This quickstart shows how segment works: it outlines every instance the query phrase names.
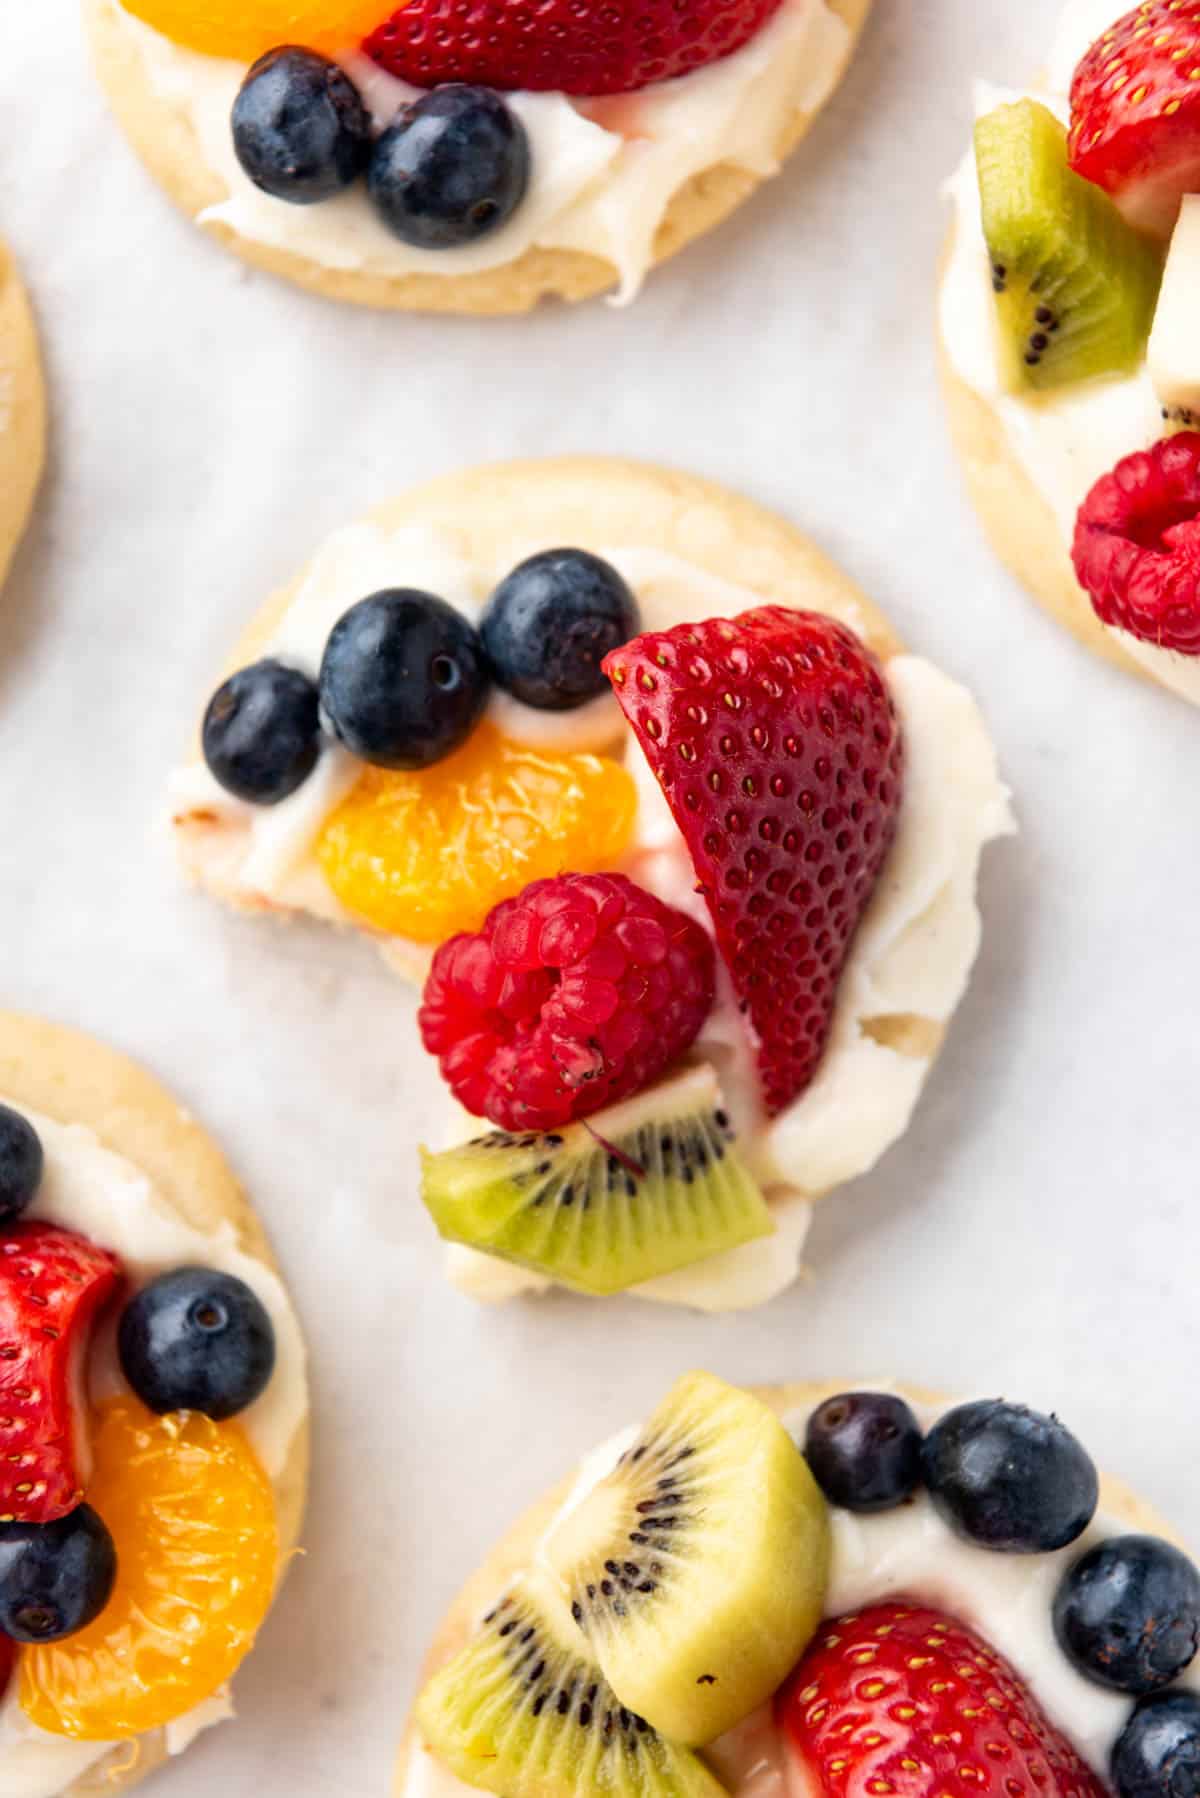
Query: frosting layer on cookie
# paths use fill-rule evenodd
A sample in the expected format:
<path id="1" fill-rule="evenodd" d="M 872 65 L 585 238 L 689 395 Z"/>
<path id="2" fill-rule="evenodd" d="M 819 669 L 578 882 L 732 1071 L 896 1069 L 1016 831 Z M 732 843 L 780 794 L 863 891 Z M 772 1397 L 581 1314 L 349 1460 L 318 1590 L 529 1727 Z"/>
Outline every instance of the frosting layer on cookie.
<path id="1" fill-rule="evenodd" d="M 299 255 L 325 268 L 386 276 L 467 274 L 512 263 L 531 248 L 583 251 L 607 260 L 619 271 L 619 300 L 634 298 L 652 261 L 655 236 L 675 192 L 697 173 L 724 162 L 761 177 L 777 171 L 777 145 L 792 115 L 817 112 L 836 84 L 849 47 L 850 29 L 822 0 L 785 0 L 769 23 L 740 51 L 699 71 L 613 101 L 575 102 L 559 94 L 519 92 L 505 96 L 530 136 L 533 175 L 525 200 L 507 225 L 475 245 L 432 253 L 404 244 L 383 226 L 361 187 L 314 207 L 289 206 L 258 191 L 243 173 L 233 152 L 229 112 L 246 71 L 243 65 L 186 51 L 120 9 L 117 15 L 139 50 L 149 86 L 191 120 L 206 164 L 224 181 L 229 198 L 202 214 L 199 222 L 222 222 L 246 240 Z M 380 126 L 419 93 L 359 55 L 342 59 Z"/>
<path id="2" fill-rule="evenodd" d="M 907 746 L 906 790 L 894 846 L 845 966 L 828 1049 L 817 1078 L 793 1106 L 770 1122 L 762 1113 L 751 1044 L 727 982 L 693 1052 L 716 1065 L 729 1109 L 778 1222 L 775 1235 L 638 1289 L 644 1296 L 716 1311 L 754 1307 L 785 1288 L 795 1277 L 813 1198 L 869 1169 L 906 1128 L 947 1022 L 963 993 L 980 941 L 976 880 L 982 847 L 1014 827 L 984 720 L 968 692 L 920 657 L 901 655 L 888 662 L 888 679 L 903 721 Z M 224 792 L 201 763 L 177 771 L 169 795 L 177 819 L 212 817 L 184 858 L 206 883 L 246 904 L 300 909 L 347 922 L 316 863 L 312 847 L 323 820 L 357 777 L 359 765 L 341 750 L 327 746 L 315 773 L 293 797 L 272 808 L 248 807 Z M 337 533 L 319 554 L 266 650 L 315 674 L 329 631 L 357 597 L 398 581 L 435 591 L 473 618 L 507 569 L 545 543 L 511 543 L 495 566 L 469 562 L 447 532 L 408 525 L 389 533 L 368 522 Z M 674 554 L 651 548 L 600 545 L 596 550 L 616 567 L 635 592 L 646 629 L 741 613 L 762 602 L 762 594 L 727 582 Z M 629 764 L 639 785 L 638 818 L 623 870 L 666 901 L 708 921 L 687 850 L 644 759 L 630 744 Z M 505 697 L 496 722 L 521 737 L 528 717 L 560 749 L 620 744 L 625 729 L 614 702 L 606 699 L 577 713 L 537 714 Z M 538 1277 L 464 1249 L 450 1251 L 451 1278 L 464 1290 L 489 1301 L 544 1286 Z M 407 972 L 420 972 L 429 952 L 392 942 L 386 953 Z"/>
<path id="3" fill-rule="evenodd" d="M 983 233 L 974 151 L 969 150 L 946 188 L 954 208 L 952 248 L 942 279 L 938 313 L 942 340 L 953 372 L 989 406 L 1001 421 L 1010 453 L 1051 508 L 1065 548 L 1072 544 L 1077 510 L 1096 481 L 1124 457 L 1157 442 L 1163 431 L 1161 404 L 1145 362 L 1134 374 L 1092 381 L 1037 395 L 1016 395 L 1007 390 L 997 329 L 990 262 Z M 1069 120 L 1069 92 L 1075 67 L 1088 48 L 1122 13 L 1116 0 L 1069 0 L 1059 19 L 1047 63 L 1044 87 L 1026 90 L 1065 122 Z M 1200 704 L 1199 662 L 1113 629 L 1112 636 L 1155 680 L 1196 704 Z M 975 97 L 976 116 L 1024 96 L 980 82 Z"/>
<path id="4" fill-rule="evenodd" d="M 231 1223 L 212 1235 L 193 1228 L 160 1198 L 150 1180 L 128 1160 L 105 1147 L 87 1127 L 62 1125 L 13 1102 L 35 1127 L 43 1144 L 45 1167 L 39 1191 L 27 1214 L 78 1232 L 119 1254 L 131 1282 L 138 1286 L 175 1266 L 201 1264 L 232 1274 L 249 1284 L 270 1314 L 276 1341 L 276 1366 L 266 1392 L 238 1418 L 266 1472 L 274 1480 L 282 1475 L 307 1412 L 304 1341 L 283 1282 L 269 1267 L 240 1248 Z M 106 1757 L 116 1744 L 71 1740 L 39 1730 L 21 1710 L 15 1679 L 0 1702 L 0 1798 L 55 1798 L 92 1766 Z M 181 1753 L 201 1730 L 234 1714 L 228 1693 L 222 1691 L 174 1722 L 166 1730 L 170 1753 Z M 102 1398 L 119 1385 L 112 1319 L 94 1343 L 89 1366 L 92 1397 Z"/>

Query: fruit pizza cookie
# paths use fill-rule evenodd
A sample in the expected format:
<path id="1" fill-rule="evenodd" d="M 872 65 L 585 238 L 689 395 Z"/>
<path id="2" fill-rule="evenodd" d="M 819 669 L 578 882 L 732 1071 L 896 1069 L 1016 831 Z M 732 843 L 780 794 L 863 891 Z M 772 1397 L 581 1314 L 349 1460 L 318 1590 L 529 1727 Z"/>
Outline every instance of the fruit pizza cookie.
<path id="1" fill-rule="evenodd" d="M 90 1038 L 26 1017 L 0 1014 L 0 1696 L 0 1789 L 7 1798 L 80 1798 L 129 1786 L 232 1712 L 229 1684 L 265 1616 L 299 1529 L 306 1480 L 307 1408 L 304 1341 L 261 1228 L 215 1145 L 147 1073 Z"/>
<path id="2" fill-rule="evenodd" d="M 39 352 L 31 309 L 10 253 L 0 239 L 0 586 L 26 524 L 43 467 L 45 438 L 45 401 Z"/>
<path id="3" fill-rule="evenodd" d="M 115 111 L 147 165 L 184 209 L 249 261 L 338 299 L 384 307 L 482 313 L 525 311 L 546 294 L 576 300 L 614 286 L 629 300 L 651 267 L 715 225 L 779 167 L 835 88 L 853 52 L 871 0 L 642 0 L 637 7 L 593 0 L 347 0 L 83 0 L 97 67 Z"/>
<path id="4" fill-rule="evenodd" d="M 278 915 L 303 913 L 373 932 L 396 967 L 424 984 L 419 1029 L 461 1111 L 454 1147 L 424 1157 L 423 1192 L 461 1286 L 484 1298 L 559 1283 L 600 1294 L 629 1289 L 714 1310 L 757 1305 L 793 1279 L 812 1200 L 868 1168 L 904 1130 L 976 955 L 980 926 L 974 888 L 983 844 L 1012 827 L 991 743 L 971 696 L 928 662 L 904 652 L 882 615 L 794 529 L 742 499 L 695 478 L 619 461 L 566 459 L 488 468 L 437 480 L 338 533 L 257 619 L 205 713 L 200 754 L 172 780 L 173 831 L 187 873 L 230 903 Z"/>
<path id="5" fill-rule="evenodd" d="M 1118 17 L 1116 0 L 1068 0 L 1049 36 L 1043 75 L 1027 95 L 980 87 L 973 148 L 952 183 L 955 217 L 942 272 L 939 320 L 951 424 L 974 500 L 998 551 L 1048 609 L 1096 651 L 1200 704 L 1200 203 L 1200 0 L 1149 0 Z"/>
<path id="6" fill-rule="evenodd" d="M 396 1771 L 395 1798 L 464 1798 L 471 1787 L 513 1798 L 1057 1798 L 1190 1798 L 1200 1776 L 1200 1574 L 1141 1501 L 1098 1473 L 1084 1448 L 1057 1419 L 997 1399 L 951 1406 L 918 1395 L 795 1385 L 748 1392 L 699 1373 L 682 1379 L 651 1417 L 605 1445 L 511 1529 L 454 1603 L 435 1642 Z"/>

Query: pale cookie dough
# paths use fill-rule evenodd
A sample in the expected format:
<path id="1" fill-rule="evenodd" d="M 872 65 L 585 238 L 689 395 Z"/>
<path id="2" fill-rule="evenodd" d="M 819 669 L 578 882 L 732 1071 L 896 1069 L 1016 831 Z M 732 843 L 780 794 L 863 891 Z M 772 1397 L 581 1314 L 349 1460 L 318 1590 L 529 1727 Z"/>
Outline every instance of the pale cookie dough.
<path id="1" fill-rule="evenodd" d="M 1084 589 L 1078 583 L 1067 546 L 1051 507 L 1014 454 L 997 409 L 958 375 L 939 333 L 939 361 L 942 390 L 952 441 L 960 462 L 969 495 L 995 553 L 1040 605 L 1086 647 L 1107 661 L 1150 682 L 1150 673 L 1123 649 L 1116 635 L 1102 626 Z M 952 225 L 939 276 L 940 288 L 955 240 Z"/>
<path id="2" fill-rule="evenodd" d="M 325 267 L 304 256 L 249 241 L 218 220 L 207 227 L 245 261 L 333 299 L 386 309 L 490 315 L 525 312 L 546 296 L 575 301 L 596 295 L 618 283 L 618 271 L 606 260 L 583 252 L 532 248 L 510 265 L 467 274 L 389 276 Z M 116 116 L 145 165 L 179 207 L 193 219 L 229 197 L 223 180 L 204 162 L 191 122 L 148 86 L 136 47 L 121 29 L 113 0 L 83 0 L 84 19 L 98 76 Z M 693 177 L 675 194 L 655 239 L 654 262 L 660 263 L 720 223 L 757 188 L 763 178 L 727 163 L 718 163 Z M 829 5 L 850 29 L 839 77 L 848 64 L 869 13 L 871 0 L 829 0 Z M 775 156 L 780 163 L 803 139 L 817 115 L 797 110 L 780 133 Z"/>
<path id="3" fill-rule="evenodd" d="M 29 303 L 12 258 L 4 243 L 0 240 L 0 586 L 4 580 L 29 515 L 43 468 L 45 449 L 45 396 L 34 322 Z"/>
<path id="4" fill-rule="evenodd" d="M 576 1483 L 573 1471 L 551 1492 L 534 1505 L 511 1526 L 456 1597 L 432 1643 L 422 1670 L 422 1683 L 447 1662 L 466 1644 L 480 1619 L 507 1585 L 533 1561 L 538 1543 Z M 1163 1536 L 1179 1544 L 1179 1536 L 1142 1500 L 1122 1483 L 1102 1474 L 1100 1504 L 1101 1511 L 1123 1522 L 1128 1528 Z M 846 1381 L 826 1381 L 749 1388 L 781 1417 L 795 1411 L 810 1410 L 825 1399 L 849 1389 Z M 411 1711 L 398 1754 L 393 1783 L 394 1798 L 406 1798 L 414 1756 L 428 1752 L 421 1744 Z M 940 1394 L 888 1382 L 886 1389 L 904 1395 L 915 1408 L 944 1406 L 950 1403 Z M 871 1383 L 856 1382 L 858 1388 Z"/>
<path id="5" fill-rule="evenodd" d="M 192 1228 L 211 1234 L 232 1223 L 240 1248 L 279 1273 L 263 1228 L 215 1143 L 154 1078 L 120 1053 L 81 1033 L 29 1016 L 0 1012 L 0 1093 L 50 1119 L 91 1129 L 106 1148 L 124 1157 L 148 1176 L 159 1194 Z M 69 1787 L 62 1798 L 97 1798 L 135 1786 L 169 1758 L 165 1731 L 160 1729 L 118 1746 Z M 297 1545 L 305 1502 L 309 1459 L 308 1422 L 297 1432 L 286 1467 L 274 1483 L 280 1546 L 279 1579 L 283 1577 Z"/>

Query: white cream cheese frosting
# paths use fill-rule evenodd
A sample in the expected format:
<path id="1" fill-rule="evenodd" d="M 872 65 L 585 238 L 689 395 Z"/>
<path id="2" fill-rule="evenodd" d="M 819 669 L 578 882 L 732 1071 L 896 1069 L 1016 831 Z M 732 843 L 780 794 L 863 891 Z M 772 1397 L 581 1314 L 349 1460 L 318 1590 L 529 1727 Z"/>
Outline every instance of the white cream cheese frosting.
<path id="1" fill-rule="evenodd" d="M 231 1223 L 210 1234 L 193 1228 L 160 1198 L 149 1178 L 128 1160 L 104 1147 L 87 1127 L 56 1123 L 20 1104 L 9 1102 L 33 1124 L 41 1140 L 46 1164 L 38 1192 L 26 1215 L 73 1230 L 117 1254 L 133 1288 L 178 1265 L 204 1265 L 238 1277 L 253 1289 L 270 1315 L 276 1340 L 276 1365 L 266 1392 L 238 1417 L 264 1469 L 273 1479 L 281 1475 L 307 1411 L 304 1341 L 282 1280 L 268 1267 L 239 1248 Z M 0 1798 L 54 1798 L 120 1744 L 72 1740 L 40 1730 L 21 1709 L 15 1677 L 0 1701 Z M 167 1726 L 169 1752 L 180 1753 L 201 1730 L 233 1714 L 229 1693 L 224 1689 Z M 101 1397 L 119 1388 L 112 1320 L 99 1334 L 88 1361 L 92 1396 Z"/>
<path id="2" fill-rule="evenodd" d="M 817 112 L 835 86 L 849 46 L 849 29 L 823 0 L 784 0 L 778 11 L 747 44 L 727 59 L 620 99 L 620 106 L 571 101 L 561 94 L 522 92 L 505 95 L 529 136 L 533 169 L 526 198 L 508 223 L 475 244 L 433 253 L 403 243 L 378 219 L 361 185 L 315 207 L 292 206 L 259 192 L 242 172 L 232 148 L 230 114 L 246 65 L 185 50 L 120 9 L 117 16 L 139 51 L 151 89 L 189 116 L 206 163 L 223 181 L 230 197 L 202 214 L 200 222 L 226 223 L 245 239 L 302 256 L 324 267 L 386 276 L 467 274 L 513 262 L 530 248 L 582 251 L 610 260 L 620 275 L 619 301 L 633 299 L 652 261 L 655 236 L 672 197 L 693 175 L 725 161 L 760 177 L 777 171 L 776 144 L 793 114 Z M 419 93 L 357 53 L 342 59 L 381 128 Z M 594 121 L 619 118 L 619 130 Z"/>
<path id="3" fill-rule="evenodd" d="M 936 1052 L 933 1040 L 896 1047 L 879 1038 L 881 1021 L 915 1018 L 942 1026 L 962 998 L 982 929 L 974 890 L 983 847 L 1015 827 L 980 710 L 966 690 L 921 658 L 902 654 L 888 662 L 887 677 L 904 729 L 907 764 L 896 840 L 845 965 L 827 1051 L 817 1077 L 797 1102 L 772 1121 L 763 1116 L 751 1045 L 723 968 L 717 1002 L 693 1052 L 715 1064 L 733 1121 L 777 1218 L 775 1234 L 637 1289 L 640 1296 L 716 1311 L 752 1308 L 785 1289 L 795 1279 L 814 1198 L 869 1169 L 906 1128 Z M 357 778 L 358 763 L 330 745 L 304 787 L 274 808 L 247 806 L 224 791 L 200 762 L 178 770 L 171 780 L 170 803 L 176 817 L 200 812 L 221 821 L 205 872 L 243 902 L 304 909 L 333 921 L 350 922 L 327 885 L 312 849 L 323 820 Z M 408 524 L 393 532 L 360 523 L 336 533 L 318 555 L 264 654 L 276 655 L 315 676 L 329 631 L 356 598 L 397 581 L 433 590 L 474 620 L 491 590 L 515 563 L 544 544 L 510 544 L 495 567 L 468 562 L 450 533 Z M 526 741 L 528 720 L 559 750 L 626 744 L 640 799 L 634 837 L 621 866 L 638 882 L 709 927 L 689 855 L 648 765 L 629 739 L 615 701 L 608 696 L 577 713 L 539 714 L 504 697 L 497 721 Z M 739 613 L 762 603 L 762 595 L 715 577 L 678 556 L 654 548 L 600 549 L 636 594 L 645 630 Z M 549 1281 L 466 1248 L 452 1248 L 447 1258 L 450 1277 L 460 1289 L 485 1302 L 547 1289 Z M 431 952 L 416 945 L 392 943 L 388 959 L 419 976 Z"/>
<path id="4" fill-rule="evenodd" d="M 830 1620 L 888 1600 L 907 1597 L 945 1613 L 972 1628 L 1017 1671 L 1042 1709 L 1101 1777 L 1108 1779 L 1110 1750 L 1128 1718 L 1131 1699 L 1091 1683 L 1068 1662 L 1053 1636 L 1052 1611 L 1056 1588 L 1068 1567 L 1097 1542 L 1128 1531 L 1129 1525 L 1100 1511 L 1078 1540 L 1059 1552 L 1013 1556 L 981 1548 L 955 1535 L 939 1517 L 925 1492 L 918 1492 L 909 1503 L 871 1516 L 829 1507 L 833 1551 L 822 1615 Z M 810 1783 L 775 1729 L 768 1706 L 704 1751 L 735 1798 L 814 1798 Z M 586 1456 L 535 1552 L 536 1559 L 562 1522 L 615 1466 L 637 1436 L 637 1426 L 619 1433 Z M 473 1791 L 418 1743 L 408 1758 L 403 1798 L 468 1798 Z M 802 1440 L 809 1413 L 799 1409 L 782 1420 L 796 1441 Z M 1197 1658 L 1176 1683 L 1200 1693 L 1200 1662 Z M 937 1408 L 917 1413 L 926 1431 L 941 1413 Z"/>
<path id="5" fill-rule="evenodd" d="M 995 411 L 1003 426 L 1011 453 L 1052 509 L 1065 546 L 1072 546 L 1077 511 L 1093 485 L 1123 457 L 1153 445 L 1163 434 L 1162 407 L 1145 361 L 1133 374 L 1073 384 L 1041 395 L 1018 395 L 1006 390 L 989 260 L 984 237 L 974 153 L 971 148 L 947 186 L 954 210 L 953 246 L 943 276 L 939 300 L 941 338 L 954 373 Z M 1042 88 L 1027 91 L 1065 122 L 1069 119 L 1069 92 L 1075 67 L 1090 46 L 1122 14 L 1116 0 L 1068 0 L 1055 31 Z M 1195 704 L 1200 704 L 1200 658 L 1183 656 L 1116 630 L 1112 634 L 1155 680 Z M 975 102 L 976 116 L 1025 96 L 979 82 Z"/>

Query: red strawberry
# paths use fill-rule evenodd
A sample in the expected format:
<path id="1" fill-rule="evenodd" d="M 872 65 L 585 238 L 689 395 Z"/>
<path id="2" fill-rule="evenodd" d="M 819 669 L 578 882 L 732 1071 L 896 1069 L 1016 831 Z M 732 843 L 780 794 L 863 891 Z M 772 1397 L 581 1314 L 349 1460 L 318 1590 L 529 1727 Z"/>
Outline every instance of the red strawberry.
<path id="1" fill-rule="evenodd" d="M 1013 1669 L 968 1628 L 930 1609 L 901 1601 L 881 1604 L 824 1626 L 775 1700 L 776 1718 L 791 1748 L 828 1798 L 934 1798 L 1105 1798 L 1106 1787 L 1044 1715 Z"/>
<path id="2" fill-rule="evenodd" d="M 1073 548 L 1075 571 L 1100 620 L 1155 645 L 1189 655 L 1200 655 L 1200 433 L 1184 432 L 1161 440 L 1148 451 L 1127 456 L 1094 486 L 1078 512 Z"/>
<path id="3" fill-rule="evenodd" d="M 499 89 L 553 90 L 583 97 L 624 93 L 698 69 L 736 51 L 756 33 L 777 8 L 781 0 L 643 0 L 637 5 L 613 5 L 607 0 L 499 0 L 408 0 L 364 42 L 365 51 L 389 73 L 422 88 L 453 81 L 480 83 Z"/>
<path id="4" fill-rule="evenodd" d="M 84 1484 L 81 1455 L 84 1432 L 83 1402 L 77 1386 L 81 1360 L 93 1321 L 115 1291 L 122 1272 L 117 1257 L 80 1236 L 48 1224 L 25 1220 L 9 1226 L 0 1237 L 0 1521 L 51 1522 L 74 1508 L 82 1498 Z"/>
<path id="5" fill-rule="evenodd" d="M 1124 16 L 1093 44 L 1076 69 L 1071 89 L 1070 163 L 1078 173 L 1107 191 L 1134 225 L 1154 235 L 1169 236 L 1184 193 L 1200 191 L 1200 0 L 1149 0 Z"/>
<path id="6" fill-rule="evenodd" d="M 811 1082 L 822 1058 L 844 960 L 892 840 L 901 797 L 903 756 L 900 726 L 879 663 L 852 632 L 824 615 L 765 606 L 738 617 L 643 635 L 607 657 L 603 665 L 686 840 L 714 925 L 717 943 L 755 1033 L 765 1100 L 771 1114 L 782 1109 Z"/>

